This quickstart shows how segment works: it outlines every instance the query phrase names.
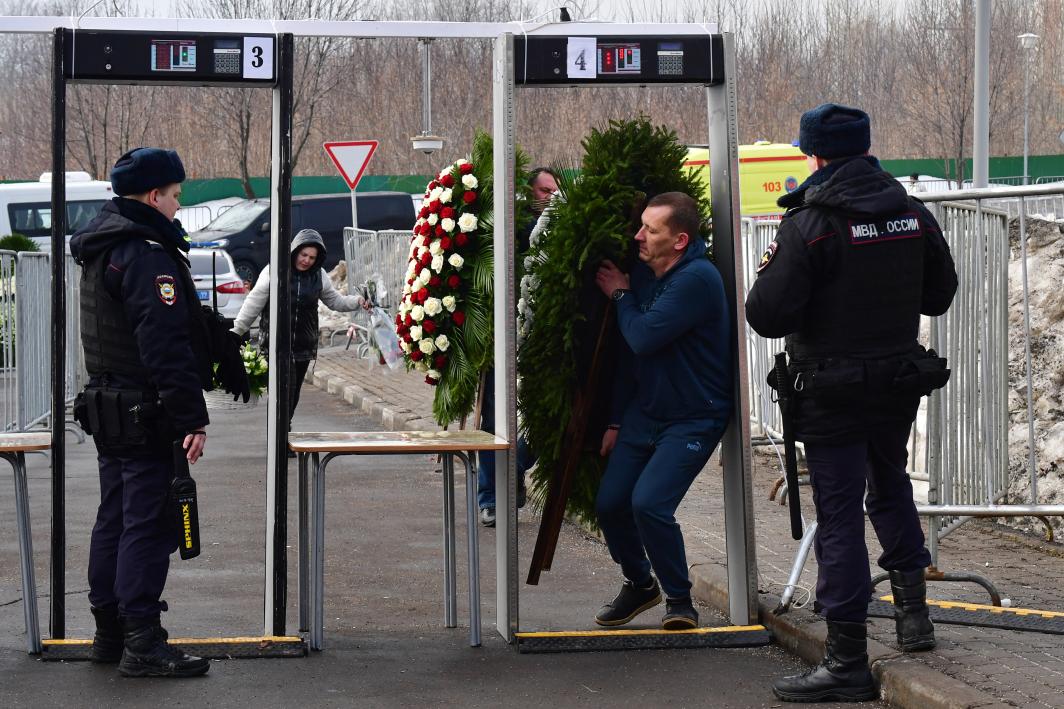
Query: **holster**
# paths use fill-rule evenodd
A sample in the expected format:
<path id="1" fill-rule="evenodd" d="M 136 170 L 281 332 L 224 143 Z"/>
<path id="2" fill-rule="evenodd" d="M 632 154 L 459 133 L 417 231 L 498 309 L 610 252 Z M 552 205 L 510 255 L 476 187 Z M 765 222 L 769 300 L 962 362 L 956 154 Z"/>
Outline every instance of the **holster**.
<path id="1" fill-rule="evenodd" d="M 167 436 L 172 427 L 155 392 L 90 385 L 75 398 L 73 409 L 74 419 L 86 433 L 93 436 L 99 446 L 122 449 L 154 445 Z"/>
<path id="2" fill-rule="evenodd" d="M 938 356 L 935 350 L 926 350 L 922 347 L 907 358 L 902 359 L 891 384 L 891 393 L 900 396 L 914 396 L 921 397 L 929 395 L 932 391 L 944 387 L 950 377 L 951 371 L 947 366 L 947 359 Z"/>

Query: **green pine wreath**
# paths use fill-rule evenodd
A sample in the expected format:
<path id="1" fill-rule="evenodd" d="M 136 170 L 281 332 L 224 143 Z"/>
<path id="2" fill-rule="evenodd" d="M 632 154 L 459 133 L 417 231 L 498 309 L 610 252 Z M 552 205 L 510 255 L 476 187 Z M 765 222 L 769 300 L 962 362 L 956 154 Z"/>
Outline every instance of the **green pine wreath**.
<path id="1" fill-rule="evenodd" d="M 708 218 L 709 204 L 701 178 L 683 166 L 688 151 L 671 129 L 652 125 L 645 116 L 632 120 L 610 121 L 606 129 L 594 129 L 581 144 L 585 152 L 579 177 L 562 176 L 560 188 L 565 200 L 555 200 L 545 232 L 534 242 L 524 263 L 533 289 L 522 304 L 531 314 L 528 332 L 518 352 L 519 398 L 523 433 L 539 460 L 531 479 L 532 500 L 541 503 L 560 461 L 565 431 L 571 417 L 576 389 L 580 384 L 580 357 L 586 357 L 596 333 L 588 314 L 592 299 L 605 297 L 593 287 L 594 272 L 604 258 L 623 265 L 635 257 L 633 237 L 646 199 L 665 192 L 683 191 L 697 200 L 701 214 Z M 595 527 L 594 502 L 606 460 L 597 453 L 603 430 L 588 429 L 566 512 Z M 612 381 L 602 381 L 596 398 L 600 409 L 607 407 Z"/>

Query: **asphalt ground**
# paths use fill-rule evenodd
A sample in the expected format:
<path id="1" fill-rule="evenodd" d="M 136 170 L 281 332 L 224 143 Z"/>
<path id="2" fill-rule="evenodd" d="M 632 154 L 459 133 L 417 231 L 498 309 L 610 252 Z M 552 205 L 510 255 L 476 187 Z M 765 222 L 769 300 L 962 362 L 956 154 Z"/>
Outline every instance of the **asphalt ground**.
<path id="1" fill-rule="evenodd" d="M 215 661 L 207 677 L 193 680 L 135 680 L 119 677 L 113 668 L 81 663 L 44 663 L 26 655 L 12 483 L 0 485 L 0 707 L 146 706 L 245 706 L 250 704 L 376 707 L 659 707 L 780 707 L 768 688 L 772 678 L 802 670 L 805 665 L 777 647 L 518 655 L 494 630 L 495 588 L 494 530 L 479 528 L 484 646 L 469 648 L 465 579 L 464 475 L 457 474 L 459 628 L 443 628 L 442 481 L 435 459 L 429 456 L 341 458 L 331 463 L 327 485 L 325 651 L 300 659 Z M 253 410 L 215 414 L 205 458 L 192 469 L 199 486 L 203 555 L 191 561 L 172 560 L 164 622 L 173 637 L 260 635 L 262 630 L 265 438 L 265 405 Z M 573 526 L 564 527 L 553 570 L 545 574 L 538 587 L 521 586 L 522 629 L 593 629 L 592 614 L 616 592 L 619 576 L 603 544 Z M 92 628 L 85 578 L 87 543 L 99 492 L 92 441 L 77 446 L 70 436 L 67 455 L 67 638 L 89 637 Z M 48 636 L 49 474 L 47 458 L 36 454 L 28 459 L 36 568 L 43 633 Z M 298 430 L 377 430 L 379 425 L 355 413 L 343 400 L 306 385 L 294 428 Z M 290 505 L 289 632 L 296 630 L 296 509 Z M 539 520 L 528 510 L 521 512 L 522 578 Z M 655 627 L 664 608 L 650 610 L 632 627 Z M 702 625 L 727 625 L 725 618 L 702 606 Z M 290 467 L 290 490 L 295 491 L 295 462 Z"/>

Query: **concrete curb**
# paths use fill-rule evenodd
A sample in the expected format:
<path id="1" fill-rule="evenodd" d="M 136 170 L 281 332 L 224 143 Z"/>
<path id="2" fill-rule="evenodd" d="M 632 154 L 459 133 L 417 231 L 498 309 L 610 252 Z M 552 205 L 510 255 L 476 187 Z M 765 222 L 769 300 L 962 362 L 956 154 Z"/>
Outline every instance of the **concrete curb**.
<path id="1" fill-rule="evenodd" d="M 346 384 L 344 380 L 338 376 L 313 371 L 308 373 L 306 381 L 331 394 L 339 396 L 345 401 L 389 430 L 434 430 L 438 428 L 434 421 L 425 419 L 408 410 L 398 410 L 362 387 L 355 384 Z"/>
<path id="2" fill-rule="evenodd" d="M 872 670 L 879 684 L 882 699 L 904 709 L 1003 709 L 1009 706 L 969 685 L 914 660 L 894 648 L 869 640 L 869 653 Z M 758 601 L 759 622 L 771 630 L 777 644 L 808 662 L 817 663 L 822 659 L 826 627 L 818 616 L 804 609 L 793 609 L 780 617 L 771 613 L 779 599 L 769 594 L 761 594 Z M 694 596 L 719 610 L 728 612 L 728 587 L 725 573 L 707 564 L 694 564 L 690 571 Z"/>

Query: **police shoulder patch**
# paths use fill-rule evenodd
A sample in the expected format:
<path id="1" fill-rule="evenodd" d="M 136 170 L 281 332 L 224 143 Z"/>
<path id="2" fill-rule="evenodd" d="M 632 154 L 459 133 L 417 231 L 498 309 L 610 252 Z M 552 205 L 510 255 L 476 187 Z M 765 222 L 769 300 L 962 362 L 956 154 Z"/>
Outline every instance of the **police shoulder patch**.
<path id="1" fill-rule="evenodd" d="M 176 290 L 174 277 L 169 275 L 158 275 L 155 280 L 157 292 L 161 301 L 170 307 L 176 303 Z"/>
<path id="2" fill-rule="evenodd" d="M 768 246 L 762 255 L 756 270 L 759 273 L 769 266 L 778 250 L 778 243 L 773 240 Z"/>

